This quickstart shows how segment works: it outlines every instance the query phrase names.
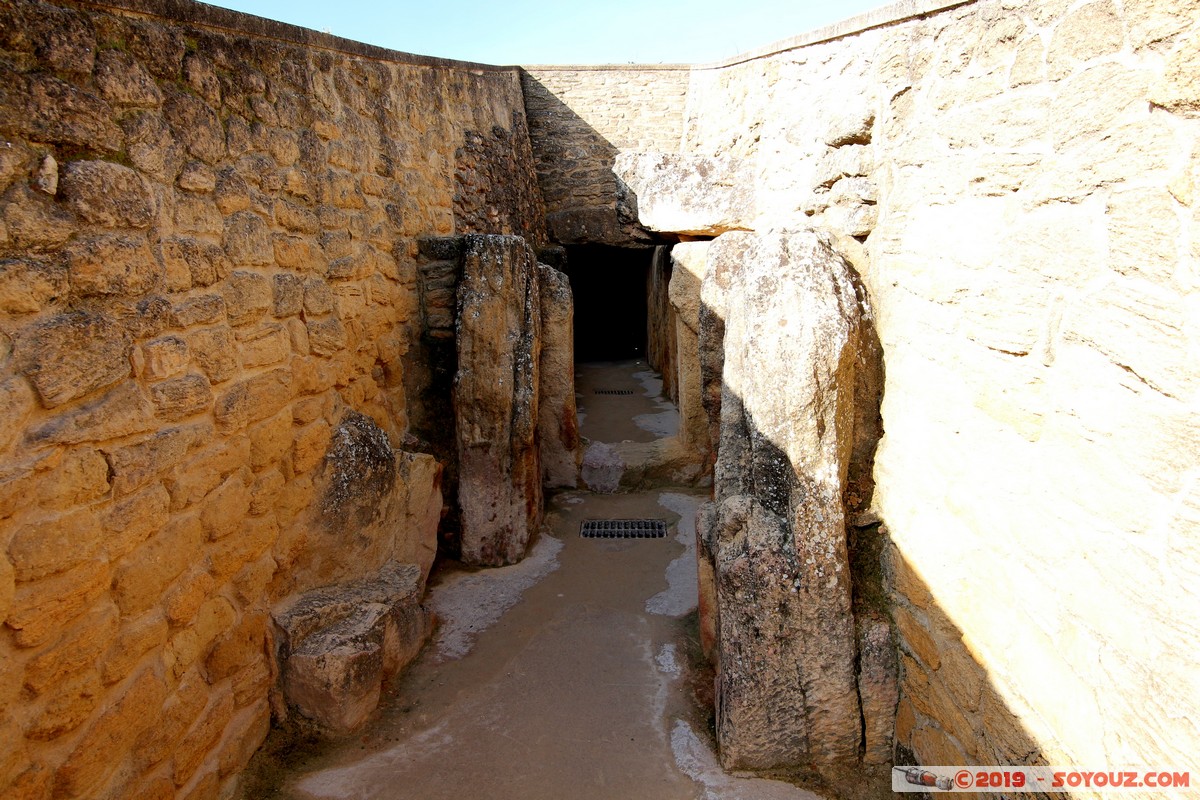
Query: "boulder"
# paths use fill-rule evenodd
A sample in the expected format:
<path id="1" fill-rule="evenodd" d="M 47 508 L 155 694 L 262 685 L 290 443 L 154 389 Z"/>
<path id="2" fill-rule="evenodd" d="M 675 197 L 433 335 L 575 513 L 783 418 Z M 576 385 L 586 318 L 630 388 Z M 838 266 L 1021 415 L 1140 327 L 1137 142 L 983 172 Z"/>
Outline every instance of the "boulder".
<path id="1" fill-rule="evenodd" d="M 301 595 L 274 614 L 276 650 L 283 692 L 287 705 L 325 734 L 346 734 L 361 725 L 378 704 L 382 682 L 394 676 L 415 658 L 432 630 L 429 614 L 420 602 L 424 587 L 424 573 L 420 565 L 389 562 L 372 578 L 315 589 Z"/>

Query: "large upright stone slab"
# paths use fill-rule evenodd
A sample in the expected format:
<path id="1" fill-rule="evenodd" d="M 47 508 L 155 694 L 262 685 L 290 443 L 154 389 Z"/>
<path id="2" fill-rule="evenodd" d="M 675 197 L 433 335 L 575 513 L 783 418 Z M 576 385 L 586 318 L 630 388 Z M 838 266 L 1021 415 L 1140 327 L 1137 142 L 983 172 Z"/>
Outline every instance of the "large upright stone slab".
<path id="1" fill-rule="evenodd" d="M 679 437 L 684 447 L 698 455 L 707 463 L 712 449 L 708 420 L 703 403 L 703 387 L 701 370 L 700 341 L 701 289 L 706 267 L 709 242 L 690 242 L 673 245 L 669 254 L 673 265 L 668 289 L 670 302 L 675 311 L 675 320 L 677 405 L 680 413 Z"/>
<path id="2" fill-rule="evenodd" d="M 724 301 L 724 355 L 720 442 L 715 471 L 715 511 L 706 520 L 719 610 L 717 732 L 723 765 L 730 769 L 802 769 L 829 781 L 852 776 L 858 764 L 862 730 L 855 665 L 856 647 L 843 494 L 853 443 L 856 356 L 864 325 L 859 291 L 845 262 L 813 231 L 790 233 L 733 233 L 719 237 L 710 247 L 710 264 L 724 262 L 728 288 Z"/>
<path id="3" fill-rule="evenodd" d="M 462 276 L 458 287 L 457 340 L 458 366 L 453 392 L 459 463 L 458 499 L 461 510 L 461 558 L 468 564 L 499 565 L 514 563 L 523 559 L 529 539 L 540 523 L 542 504 L 542 475 L 537 440 L 541 338 L 540 293 L 536 257 L 522 237 L 472 234 L 465 239 Z"/>
<path id="4" fill-rule="evenodd" d="M 728 156 L 711 157 L 658 152 L 619 153 L 612 170 L 635 195 L 638 221 L 649 230 L 694 235 L 716 235 L 724 232 L 751 228 L 756 214 L 755 181 L 742 160 Z"/>
<path id="5" fill-rule="evenodd" d="M 575 488 L 578 481 L 581 453 L 574 380 L 573 298 L 569 281 L 566 274 L 550 266 L 539 264 L 540 309 L 542 318 L 542 342 L 539 381 L 539 430 L 544 488 Z"/>

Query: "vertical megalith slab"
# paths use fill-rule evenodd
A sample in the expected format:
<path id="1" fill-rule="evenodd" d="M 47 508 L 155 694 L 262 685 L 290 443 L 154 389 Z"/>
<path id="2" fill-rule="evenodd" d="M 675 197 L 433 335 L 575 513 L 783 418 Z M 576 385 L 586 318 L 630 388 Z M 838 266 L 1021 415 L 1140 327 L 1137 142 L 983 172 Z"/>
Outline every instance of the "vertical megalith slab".
<path id="1" fill-rule="evenodd" d="M 684 447 L 698 456 L 707 464 L 712 450 L 708 420 L 703 403 L 700 345 L 701 288 L 705 272 L 709 242 L 678 243 L 669 250 L 672 267 L 668 290 L 670 303 L 675 312 L 676 371 L 677 403 L 680 415 L 679 437 Z"/>
<path id="2" fill-rule="evenodd" d="M 540 370 L 539 431 L 544 487 L 548 488 L 577 487 L 581 454 L 574 381 L 574 318 L 572 293 L 567 275 L 552 267 L 539 264 L 540 309 L 542 318 L 542 340 Z"/>
<path id="3" fill-rule="evenodd" d="M 801 769 L 829 781 L 851 777 L 858 764 L 863 733 L 856 670 L 857 647 L 847 546 L 844 492 L 854 441 L 856 363 L 864 322 L 864 303 L 849 267 L 815 232 L 725 234 L 710 245 L 709 269 L 722 278 L 723 362 L 719 449 L 715 469 L 715 511 L 707 521 L 719 613 L 717 730 L 723 764 L 730 769 Z"/>
<path id="4" fill-rule="evenodd" d="M 542 473 L 538 449 L 539 373 L 542 334 L 537 260 L 533 252 L 521 237 L 475 234 L 465 238 L 463 269 L 457 292 L 457 343 L 458 365 L 453 391 L 459 467 L 458 497 L 461 514 L 462 560 L 470 564 L 501 565 L 520 561 L 540 520 L 542 504 Z"/>

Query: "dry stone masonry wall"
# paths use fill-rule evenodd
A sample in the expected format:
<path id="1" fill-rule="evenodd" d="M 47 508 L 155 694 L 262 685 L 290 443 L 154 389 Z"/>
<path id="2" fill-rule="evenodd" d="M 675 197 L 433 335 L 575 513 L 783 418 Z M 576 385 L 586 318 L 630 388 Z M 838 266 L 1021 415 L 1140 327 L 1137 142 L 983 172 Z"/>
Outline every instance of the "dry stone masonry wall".
<path id="1" fill-rule="evenodd" d="M 441 467 L 409 422 L 424 415 L 419 387 L 423 311 L 418 283 L 419 237 L 475 232 L 514 233 L 545 242 L 517 71 L 403 56 L 199 5 L 132 0 L 123 7 L 15 0 L 0 4 L 0 401 L 4 428 L 0 449 L 0 795 L 7 797 L 229 797 L 239 771 L 267 733 L 280 656 L 287 692 L 274 696 L 277 717 L 296 712 L 327 728 L 350 728 L 378 695 L 380 677 L 402 666 L 428 630 L 418 606 L 442 514 Z M 379 615 L 346 617 L 320 599 L 348 582 L 369 589 Z M 279 650 L 298 597 L 323 610 L 322 625 Z M 356 648 L 350 666 L 330 664 L 323 653 L 349 642 Z M 337 688 L 338 674 L 375 675 L 358 686 Z"/>
<path id="2" fill-rule="evenodd" d="M 679 65 L 625 67 L 529 67 L 522 72 L 526 106 L 540 187 L 545 200 L 549 233 L 554 240 L 562 244 L 594 243 L 624 246 L 647 243 L 651 239 L 639 223 L 636 200 L 611 169 L 617 154 L 629 151 L 676 151 L 681 140 L 689 70 Z"/>

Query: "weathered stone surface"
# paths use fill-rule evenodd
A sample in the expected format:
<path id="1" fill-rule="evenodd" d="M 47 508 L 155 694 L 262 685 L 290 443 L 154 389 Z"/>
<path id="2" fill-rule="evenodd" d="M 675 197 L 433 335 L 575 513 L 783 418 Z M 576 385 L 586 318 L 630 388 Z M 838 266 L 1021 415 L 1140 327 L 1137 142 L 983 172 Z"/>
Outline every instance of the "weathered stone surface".
<path id="1" fill-rule="evenodd" d="M 275 254 L 269 230 L 265 221 L 258 215 L 251 211 L 239 211 L 225 220 L 223 245 L 230 260 L 235 266 L 267 265 L 274 262 Z"/>
<path id="2" fill-rule="evenodd" d="M 576 487 L 581 455 L 574 382 L 573 299 L 569 281 L 565 273 L 539 263 L 540 312 L 542 320 L 542 342 L 539 372 L 539 433 L 544 487 L 549 488 Z"/>
<path id="3" fill-rule="evenodd" d="M 518 237 L 468 236 L 465 243 L 463 274 L 458 290 L 457 340 L 458 368 L 453 391 L 459 464 L 458 500 L 462 513 L 462 557 L 467 563 L 497 565 L 520 561 L 540 521 L 542 504 L 542 474 L 536 440 L 541 332 L 540 301 L 536 260 L 528 245 Z"/>
<path id="4" fill-rule="evenodd" d="M 66 269 L 61 265 L 29 259 L 0 260 L 0 311 L 11 314 L 35 313 L 65 296 L 68 290 Z"/>
<path id="5" fill-rule="evenodd" d="M 78 311 L 53 317 L 22 332 L 15 341 L 14 356 L 21 372 L 30 379 L 44 406 L 53 408 L 114 384 L 128 377 L 130 373 L 131 340 L 127 332 L 106 315 Z"/>
<path id="6" fill-rule="evenodd" d="M 207 410 L 212 407 L 213 395 L 209 381 L 202 375 L 191 374 L 153 384 L 149 388 L 156 415 L 161 419 L 168 421 L 177 421 Z"/>
<path id="7" fill-rule="evenodd" d="M 738 160 L 728 157 L 711 158 L 663 153 L 622 153 L 617 157 L 613 170 L 636 194 L 637 221 L 651 230 L 696 235 L 716 235 L 726 231 L 751 228 L 755 214 L 754 183 L 747 168 Z"/>
<path id="8" fill-rule="evenodd" d="M 136 384 L 131 381 L 126 381 L 92 401 L 65 412 L 31 429 L 26 435 L 25 440 L 32 444 L 74 444 L 90 441 L 104 441 L 147 431 L 153 427 L 153 412 L 150 403 Z"/>
<path id="9" fill-rule="evenodd" d="M 381 682 L 413 660 L 430 631 L 428 613 L 419 603 L 424 579 L 419 566 L 390 562 L 374 578 L 310 591 L 273 616 L 278 633 L 278 649 L 286 701 L 328 733 L 345 733 L 359 726 L 379 702 Z"/>
<path id="10" fill-rule="evenodd" d="M 35 140 L 72 145 L 114 154 L 121 151 L 124 138 L 120 129 L 111 121 L 114 116 L 110 107 L 100 98 L 48 74 L 35 74 L 29 78 L 26 110 L 27 116 L 21 122 Z"/>
<path id="11" fill-rule="evenodd" d="M 62 196 L 69 207 L 89 222 L 107 227 L 144 228 L 151 223 L 154 213 L 154 202 L 148 181 L 134 170 L 116 163 L 107 161 L 75 161 L 67 164 L 62 172 L 59 187 Z"/>
<path id="12" fill-rule="evenodd" d="M 114 49 L 105 49 L 96 54 L 95 80 L 102 97 L 112 105 L 151 108 L 158 107 L 162 102 L 162 94 L 153 80 L 141 65 L 127 53 Z"/>
<path id="13" fill-rule="evenodd" d="M 613 445 L 602 442 L 592 442 L 583 453 L 580 476 L 585 486 L 593 492 L 608 493 L 616 492 L 619 487 L 626 465 L 620 454 Z"/>
<path id="14" fill-rule="evenodd" d="M 230 264 L 222 249 L 216 245 L 193 237 L 171 237 L 162 242 L 161 251 L 165 269 L 168 275 L 178 274 L 187 276 L 187 284 L 183 284 L 181 279 L 175 284 L 181 288 L 204 287 L 209 286 L 226 277 L 230 271 Z"/>
<path id="15" fill-rule="evenodd" d="M 845 263 L 812 231 L 783 234 L 728 234 L 710 246 L 713 259 L 734 259 L 741 267 L 732 275 L 726 307 L 721 434 L 715 477 L 717 512 L 714 560 L 720 618 L 717 732 L 725 767 L 767 769 L 802 764 L 830 779 L 851 774 L 857 767 L 861 742 L 860 709 L 855 672 L 856 638 L 852 615 L 843 485 L 854 439 L 854 371 L 864 319 L 859 292 Z M 764 363 L 790 365 L 785 374 L 761 368 Z"/>
<path id="16" fill-rule="evenodd" d="M 694 451 L 703 462 L 709 462 L 712 449 L 708 417 L 703 405 L 703 385 L 700 350 L 701 288 L 706 270 L 708 242 L 692 242 L 672 246 L 670 254 L 672 268 L 668 291 L 669 300 L 675 311 L 676 370 L 677 404 L 680 416 L 679 437 L 684 447 Z"/>
<path id="17" fill-rule="evenodd" d="M 155 257 L 145 238 L 115 234 L 88 237 L 71 242 L 66 251 L 71 288 L 78 295 L 141 295 L 154 288 L 163 275 L 163 267 Z"/>
<path id="18" fill-rule="evenodd" d="M 286 661 L 284 690 L 289 701 L 301 714 L 334 733 L 349 732 L 360 726 L 379 703 L 383 673 L 383 619 L 388 607 L 378 604 L 370 604 L 357 608 L 346 618 L 310 636 Z"/>

